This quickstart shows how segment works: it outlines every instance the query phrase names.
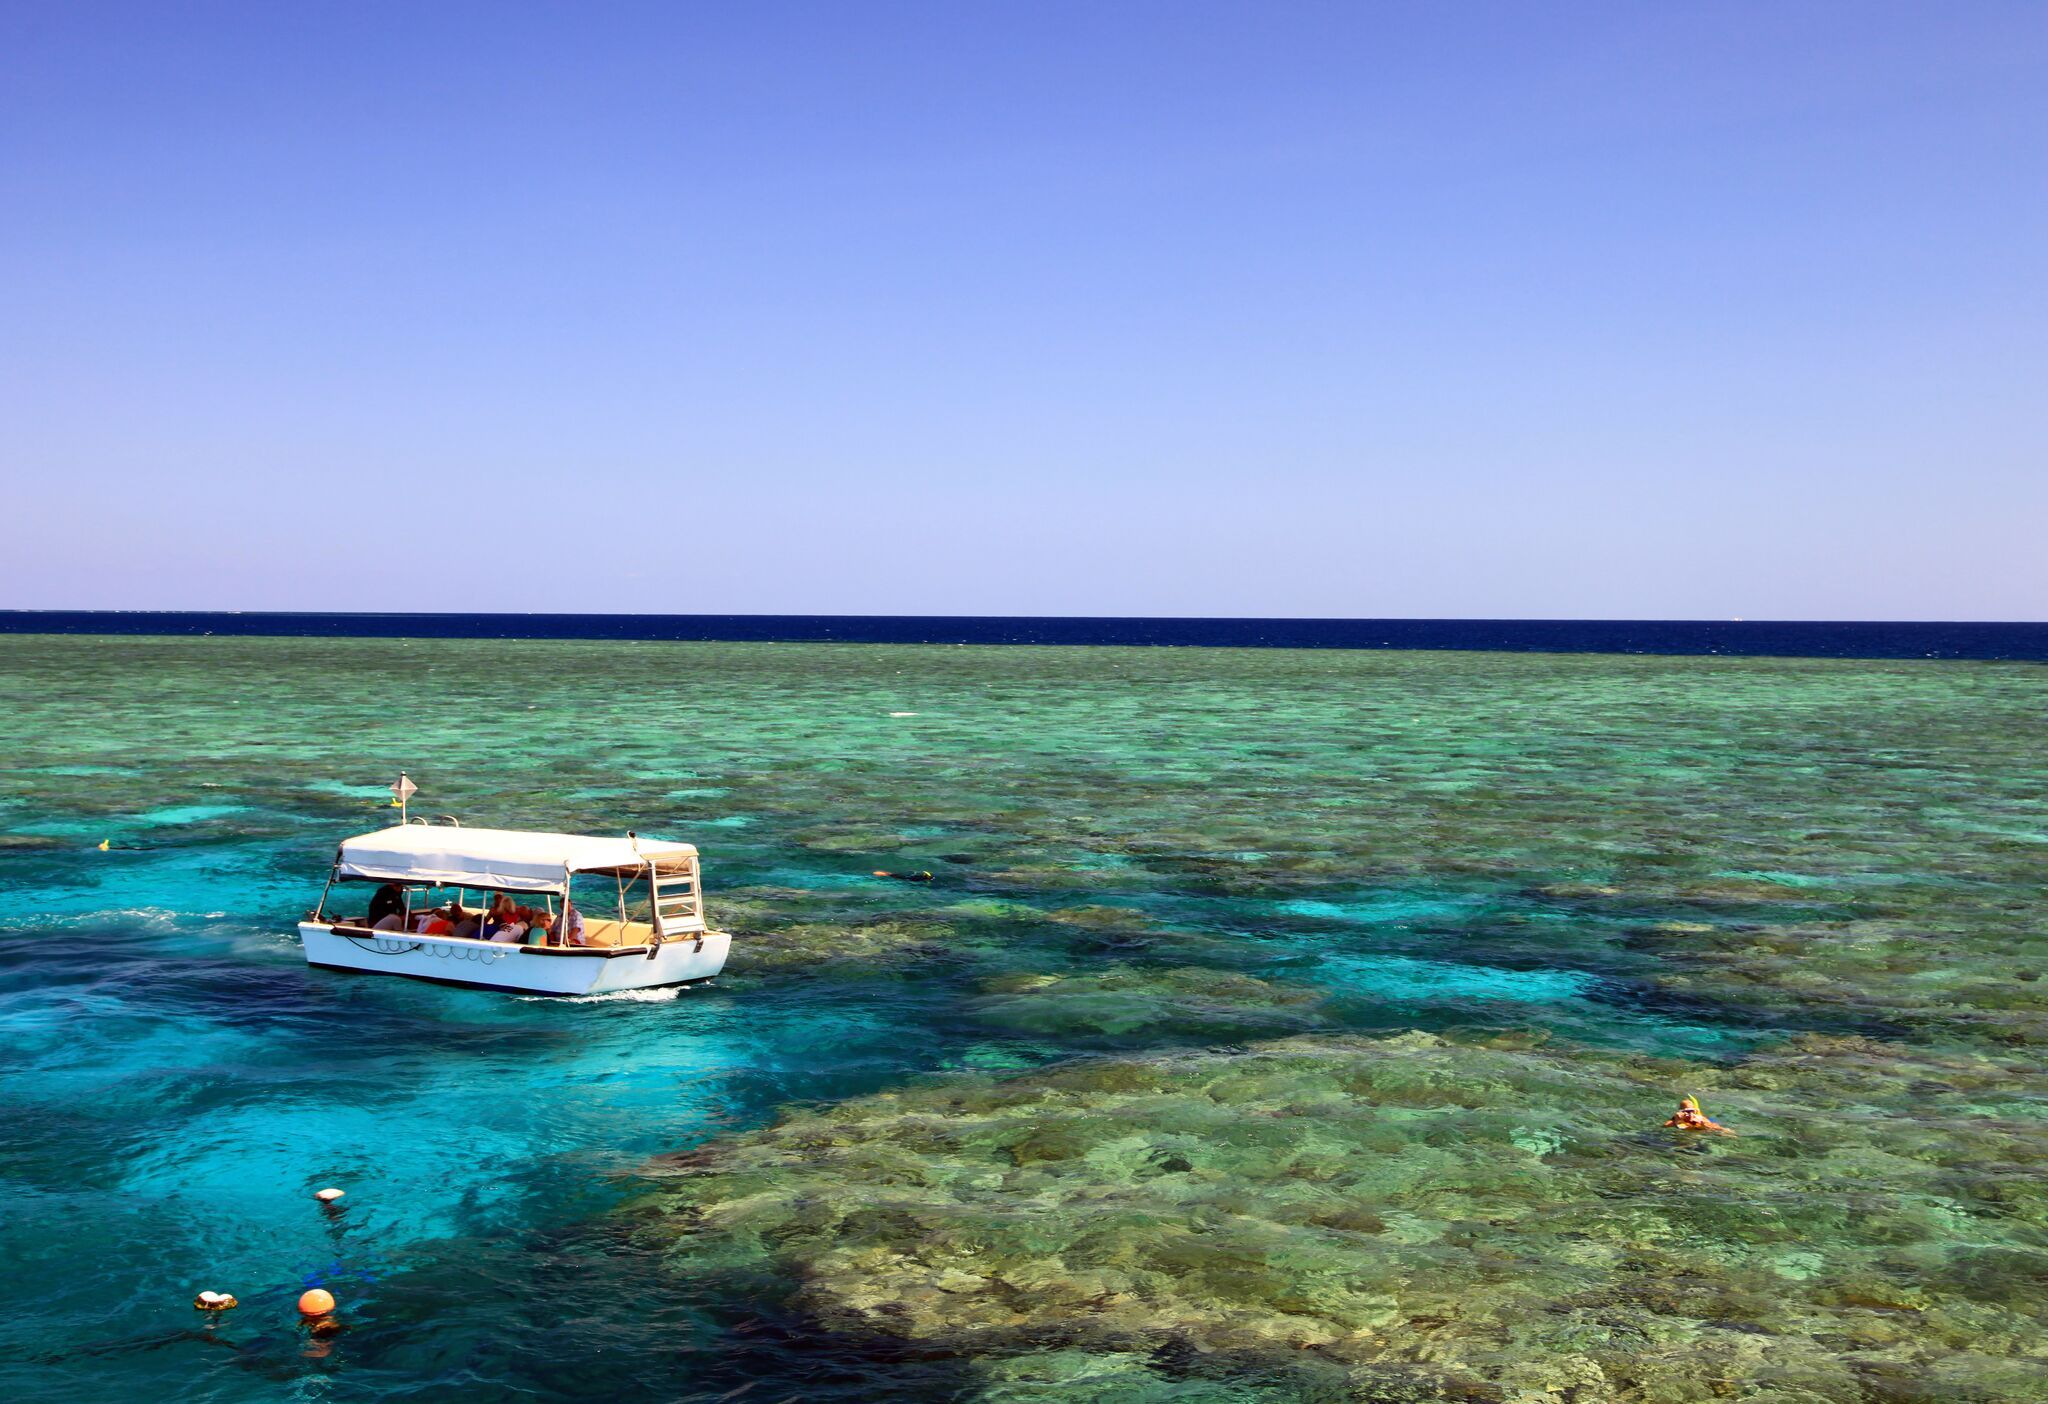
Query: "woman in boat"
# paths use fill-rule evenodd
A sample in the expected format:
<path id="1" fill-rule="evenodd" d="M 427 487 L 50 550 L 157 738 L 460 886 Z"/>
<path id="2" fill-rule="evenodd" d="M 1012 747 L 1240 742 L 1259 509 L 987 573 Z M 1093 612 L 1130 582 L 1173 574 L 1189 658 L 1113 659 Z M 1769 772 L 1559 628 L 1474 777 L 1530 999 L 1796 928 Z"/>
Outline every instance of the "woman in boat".
<path id="1" fill-rule="evenodd" d="M 516 920 L 516 906 L 508 895 L 501 893 L 493 893 L 490 899 L 478 933 L 479 939 L 494 940 L 498 930 Z"/>
<path id="2" fill-rule="evenodd" d="M 495 913 L 496 923 L 489 932 L 487 939 L 499 943 L 516 944 L 524 942 L 529 926 L 530 909 L 520 904 L 513 903 L 509 897 L 502 897 Z"/>
<path id="3" fill-rule="evenodd" d="M 431 936 L 452 935 L 464 915 L 456 902 L 451 901 L 442 908 L 428 911 L 417 918 L 415 928 L 418 934 Z"/>

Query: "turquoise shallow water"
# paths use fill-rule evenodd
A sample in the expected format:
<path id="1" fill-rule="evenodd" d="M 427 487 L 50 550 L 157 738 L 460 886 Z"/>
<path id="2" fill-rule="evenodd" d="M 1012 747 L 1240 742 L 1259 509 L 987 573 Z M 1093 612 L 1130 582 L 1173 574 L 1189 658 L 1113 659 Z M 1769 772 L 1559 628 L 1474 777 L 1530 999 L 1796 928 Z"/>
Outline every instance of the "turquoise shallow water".
<path id="1" fill-rule="evenodd" d="M 2037 741 L 2048 687 L 2034 666 L 1547 656 L 564 642 L 0 637 L 0 1047 L 0 1392 L 37 1399 L 726 1398 L 1522 1398 L 2047 1398 L 2048 1200 L 2036 1138 L 2048 1116 L 2048 750 Z M 419 808 L 476 823 L 671 834 L 701 843 L 714 916 L 738 934 L 729 973 L 710 988 L 559 1003 L 306 971 L 291 933 L 341 836 L 382 825 L 381 784 L 403 766 L 423 785 Z M 1654 1130 L 1679 1091 L 1700 1091 L 1744 1136 L 1698 1146 Z M 288 1305 L 315 1282 L 344 1300 L 345 1335 L 308 1341 Z M 186 1305 L 201 1286 L 235 1291 L 244 1305 L 209 1330 Z M 928 888 L 873 878 L 873 868 L 933 870 Z M 332 1215 L 309 1198 L 324 1183 L 350 1191 Z"/>

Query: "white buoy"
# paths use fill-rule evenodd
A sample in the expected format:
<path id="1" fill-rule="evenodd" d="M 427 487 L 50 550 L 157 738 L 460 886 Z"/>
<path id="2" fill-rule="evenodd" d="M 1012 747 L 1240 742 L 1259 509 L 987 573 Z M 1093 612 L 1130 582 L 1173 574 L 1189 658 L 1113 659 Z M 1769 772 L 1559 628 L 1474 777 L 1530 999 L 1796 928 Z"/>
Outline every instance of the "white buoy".
<path id="1" fill-rule="evenodd" d="M 330 1204 L 344 1197 L 345 1192 L 338 1188 L 329 1187 L 316 1191 L 315 1198 L 324 1203 Z"/>
<path id="2" fill-rule="evenodd" d="M 208 1290 L 199 1292 L 193 1302 L 195 1308 L 203 1311 L 216 1312 L 234 1308 L 239 1304 L 232 1295 Z"/>

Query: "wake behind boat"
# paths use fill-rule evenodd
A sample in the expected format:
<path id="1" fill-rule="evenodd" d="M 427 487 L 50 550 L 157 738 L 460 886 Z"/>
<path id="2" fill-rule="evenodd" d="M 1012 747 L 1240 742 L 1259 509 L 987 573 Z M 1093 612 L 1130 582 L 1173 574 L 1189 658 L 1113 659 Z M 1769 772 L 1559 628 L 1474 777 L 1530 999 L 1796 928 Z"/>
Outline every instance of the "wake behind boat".
<path id="1" fill-rule="evenodd" d="M 687 843 L 464 827 L 416 820 L 344 841 L 318 907 L 298 928 L 308 965 L 525 993 L 575 995 L 674 985 L 709 979 L 724 967 L 730 934 L 706 929 L 697 849 Z"/>

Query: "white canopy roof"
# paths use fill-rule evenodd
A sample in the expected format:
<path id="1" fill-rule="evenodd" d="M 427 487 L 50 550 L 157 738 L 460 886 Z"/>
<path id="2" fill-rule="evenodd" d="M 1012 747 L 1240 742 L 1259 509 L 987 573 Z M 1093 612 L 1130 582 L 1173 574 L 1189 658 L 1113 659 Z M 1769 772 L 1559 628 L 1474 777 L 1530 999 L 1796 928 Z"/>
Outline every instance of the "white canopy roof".
<path id="1" fill-rule="evenodd" d="M 563 892 L 573 872 L 631 870 L 693 857 L 695 846 L 667 841 L 407 824 L 351 838 L 342 843 L 336 876 L 432 885 Z"/>

